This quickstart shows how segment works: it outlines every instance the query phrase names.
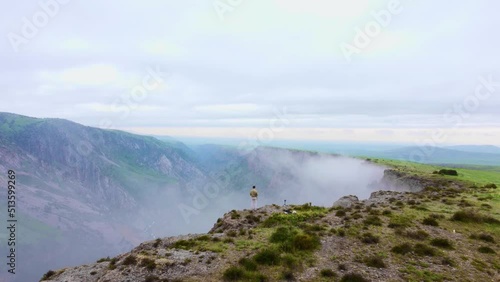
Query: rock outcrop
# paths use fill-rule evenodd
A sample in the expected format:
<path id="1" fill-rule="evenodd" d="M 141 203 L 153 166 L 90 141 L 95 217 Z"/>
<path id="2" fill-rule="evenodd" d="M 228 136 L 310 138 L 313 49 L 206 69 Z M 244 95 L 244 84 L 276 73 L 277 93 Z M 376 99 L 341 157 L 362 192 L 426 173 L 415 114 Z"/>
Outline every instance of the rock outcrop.
<path id="1" fill-rule="evenodd" d="M 349 196 L 344 196 L 335 202 L 334 202 L 332 206 L 335 207 L 349 208 L 354 205 L 360 202 L 357 196 L 351 195 L 347 195 Z"/>
<path id="2" fill-rule="evenodd" d="M 395 169 L 388 169 L 384 171 L 384 175 L 379 184 L 377 189 L 384 190 L 403 191 L 414 192 L 418 192 L 422 190 L 427 187 L 433 187 L 440 188 L 449 186 L 453 182 L 444 180 L 440 178 L 422 177 L 421 175 L 411 174 Z"/>

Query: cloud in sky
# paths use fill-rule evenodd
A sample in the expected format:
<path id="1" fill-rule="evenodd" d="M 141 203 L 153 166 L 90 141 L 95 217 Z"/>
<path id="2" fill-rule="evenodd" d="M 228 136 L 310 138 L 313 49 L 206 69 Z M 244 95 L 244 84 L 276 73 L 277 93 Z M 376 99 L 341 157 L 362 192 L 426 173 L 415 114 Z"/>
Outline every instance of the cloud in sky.
<path id="1" fill-rule="evenodd" d="M 413 137 L 404 133 L 407 128 L 427 132 L 434 128 L 457 129 L 452 141 L 474 143 L 467 135 L 468 130 L 473 130 L 477 139 L 485 137 L 500 126 L 500 58 L 497 54 L 500 44 L 496 29 L 500 24 L 496 12 L 500 7 L 496 1 L 455 2 L 415 1 L 325 1 L 260 0 L 244 1 L 225 12 L 222 21 L 213 4 L 230 2 L 226 0 L 188 2 L 156 0 L 136 1 L 81 1 L 43 0 L 9 2 L 0 13 L 0 32 L 5 37 L 0 43 L 0 85 L 2 101 L 0 110 L 33 116 L 65 118 L 91 126 L 100 126 L 105 119 L 113 128 L 137 130 L 143 133 L 176 132 L 182 128 L 191 133 L 229 135 L 269 126 L 277 111 L 286 109 L 290 124 L 284 137 L 355 138 L 400 141 Z M 385 14 L 385 22 L 375 36 L 368 36 L 369 44 L 346 59 L 341 44 L 355 45 L 359 30 L 365 30 Z M 152 69 L 159 70 L 163 84 L 141 94 L 139 90 Z M 397 5 L 399 13 L 388 14 L 389 5 Z M 479 77 L 492 81 L 486 87 Z M 346 134 L 350 128 L 363 134 Z M 493 89 L 486 98 L 484 90 Z M 43 13 L 48 15 L 44 23 Z"/>

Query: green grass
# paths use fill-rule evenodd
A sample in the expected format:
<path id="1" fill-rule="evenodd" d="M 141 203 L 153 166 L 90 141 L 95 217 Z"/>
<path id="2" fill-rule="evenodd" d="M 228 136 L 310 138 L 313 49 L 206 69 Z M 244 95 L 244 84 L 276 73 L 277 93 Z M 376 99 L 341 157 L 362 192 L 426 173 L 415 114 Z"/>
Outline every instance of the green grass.
<path id="1" fill-rule="evenodd" d="M 410 265 L 400 271 L 405 274 L 406 274 L 406 277 L 407 281 L 415 282 L 420 281 L 430 282 L 437 281 L 444 281 L 445 277 L 441 274 L 435 273 L 431 271 L 425 270 L 420 270 L 415 267 Z"/>
<path id="2" fill-rule="evenodd" d="M 186 250 L 197 251 L 202 252 L 206 251 L 210 251 L 218 253 L 224 253 L 228 248 L 228 242 L 217 240 L 206 240 L 203 236 L 197 239 L 183 240 L 176 241 L 172 246 L 172 248 Z"/>
<path id="3" fill-rule="evenodd" d="M 444 179 L 465 181 L 471 183 L 476 183 L 479 187 L 490 183 L 500 184 L 500 166 L 468 166 L 465 168 L 461 168 L 445 167 L 436 165 L 424 164 L 398 160 L 380 159 L 373 159 L 378 164 L 384 165 L 395 168 L 405 172 L 422 175 L 426 175 L 432 178 L 443 177 Z M 450 176 L 432 175 L 432 172 L 441 170 L 442 169 L 456 169 L 458 172 L 458 176 Z"/>
<path id="4" fill-rule="evenodd" d="M 304 211 L 298 210 L 296 214 L 292 214 L 276 213 L 272 215 L 262 223 L 262 227 L 274 227 L 282 225 L 291 226 L 297 226 L 301 223 L 308 222 L 308 221 L 318 219 L 324 217 L 328 213 L 328 209 L 321 207 L 316 207 L 313 209 Z"/>
<path id="5" fill-rule="evenodd" d="M 8 137 L 12 136 L 21 131 L 26 129 L 26 127 L 42 123 L 46 121 L 45 119 L 38 119 L 29 117 L 13 115 L 8 114 L 0 116 L 5 118 L 4 122 L 0 122 L 0 135 Z"/>

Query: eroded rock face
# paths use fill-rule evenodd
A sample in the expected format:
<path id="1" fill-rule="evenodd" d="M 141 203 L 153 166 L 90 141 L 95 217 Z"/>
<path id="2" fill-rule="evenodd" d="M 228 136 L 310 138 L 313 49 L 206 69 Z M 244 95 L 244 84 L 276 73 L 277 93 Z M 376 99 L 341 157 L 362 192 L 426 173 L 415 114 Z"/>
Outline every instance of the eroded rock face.
<path id="1" fill-rule="evenodd" d="M 410 174 L 394 169 L 388 169 L 384 171 L 384 175 L 380 182 L 379 187 L 380 190 L 406 191 L 409 192 L 417 192 L 421 191 L 425 188 L 431 186 L 437 187 L 442 186 L 447 183 L 441 183 L 441 181 L 437 181 L 430 179 L 426 179 L 418 175 L 414 175 Z"/>
<path id="2" fill-rule="evenodd" d="M 333 203 L 333 207 L 339 207 L 348 208 L 360 202 L 357 196 L 352 195 L 348 195 L 348 196 L 341 197 L 340 199 Z"/>
<path id="3" fill-rule="evenodd" d="M 369 205 L 374 204 L 386 203 L 385 204 L 392 202 L 390 201 L 394 199 L 397 200 L 401 200 L 405 199 L 406 192 L 390 191 L 376 191 L 371 194 L 369 199 L 365 200 L 365 204 Z"/>

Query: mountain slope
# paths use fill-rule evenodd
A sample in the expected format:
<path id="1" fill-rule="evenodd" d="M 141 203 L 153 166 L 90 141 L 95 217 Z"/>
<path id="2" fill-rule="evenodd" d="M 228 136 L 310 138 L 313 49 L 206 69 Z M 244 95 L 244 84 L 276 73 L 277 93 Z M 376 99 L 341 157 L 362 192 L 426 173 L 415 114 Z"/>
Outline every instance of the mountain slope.
<path id="1" fill-rule="evenodd" d="M 0 112 L 0 171 L 15 170 L 18 177 L 18 215 L 25 219 L 20 221 L 23 239 L 19 254 L 26 258 L 25 265 L 34 265 L 28 270 L 19 270 L 18 281 L 31 281 L 22 275 L 40 270 L 50 265 L 66 265 L 70 263 L 80 263 L 103 253 L 116 253 L 152 236 L 143 229 L 156 219 L 149 212 L 156 207 L 164 205 L 170 191 L 182 191 L 180 184 L 192 179 L 203 179 L 204 175 L 193 162 L 187 150 L 178 144 L 162 142 L 154 138 L 135 135 L 123 132 L 104 130 L 83 126 L 69 121 L 56 119 L 37 119 Z M 66 251 L 76 247 L 76 254 L 72 255 Z M 6 175 L 1 174 L 0 181 L 6 182 Z M 51 249 L 50 256 L 46 255 L 47 249 Z M 145 216 L 152 221 L 144 222 Z"/>

